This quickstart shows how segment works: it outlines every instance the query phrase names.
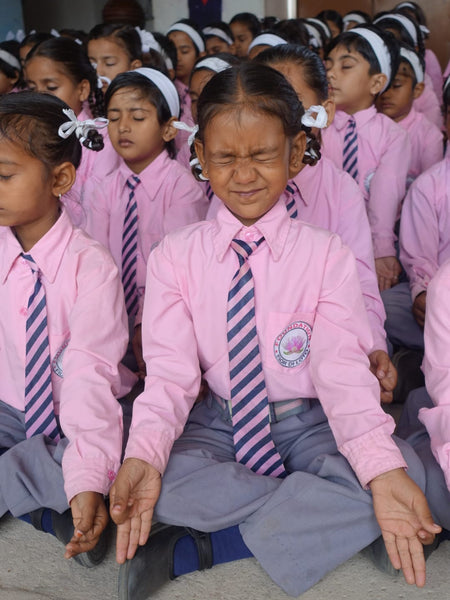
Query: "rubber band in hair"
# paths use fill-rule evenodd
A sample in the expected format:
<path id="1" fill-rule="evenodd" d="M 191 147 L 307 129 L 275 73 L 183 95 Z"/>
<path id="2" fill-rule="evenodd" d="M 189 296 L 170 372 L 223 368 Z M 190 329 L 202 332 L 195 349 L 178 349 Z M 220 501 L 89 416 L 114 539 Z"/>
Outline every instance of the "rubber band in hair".
<path id="1" fill-rule="evenodd" d="M 160 91 L 167 103 L 171 116 L 179 117 L 180 109 L 180 103 L 178 93 L 172 81 L 168 77 L 158 70 L 147 67 L 141 67 L 126 73 L 137 73 L 145 77 L 153 83 Z"/>
<path id="2" fill-rule="evenodd" d="M 148 53 L 152 49 L 161 54 L 161 46 L 154 37 L 152 33 L 141 28 L 136 25 L 135 29 L 139 35 L 141 42 L 141 48 L 143 53 Z"/>
<path id="3" fill-rule="evenodd" d="M 308 127 L 314 127 L 322 129 L 327 127 L 328 119 L 328 115 L 323 105 L 311 105 L 305 112 L 301 119 L 302 124 Z"/>
<path id="4" fill-rule="evenodd" d="M 6 51 L 7 50 L 0 49 L 0 59 L 11 66 L 15 69 L 20 71 L 21 67 L 20 63 L 16 57 L 12 54 Z"/>
<path id="5" fill-rule="evenodd" d="M 417 83 L 422 83 L 424 80 L 424 71 L 418 56 L 414 51 L 401 47 L 400 50 L 400 56 L 404 58 L 408 62 L 412 68 L 414 72 Z"/>
<path id="6" fill-rule="evenodd" d="M 203 68 L 208 69 L 215 72 L 215 73 L 219 73 L 231 67 L 229 63 L 224 60 L 217 57 L 211 56 L 213 57 L 208 57 L 203 59 L 194 66 L 193 71 L 194 72 L 198 70 Z"/>
<path id="7" fill-rule="evenodd" d="M 77 118 L 73 110 L 65 108 L 61 110 L 70 119 L 61 125 L 58 130 L 58 134 L 61 138 L 66 139 L 74 133 L 82 145 L 87 139 L 88 143 L 88 146 L 91 147 L 88 137 L 89 130 L 95 129 L 99 130 L 107 126 L 109 121 L 105 118 L 101 117 L 80 121 Z"/>
<path id="8" fill-rule="evenodd" d="M 389 13 L 376 19 L 372 24 L 376 24 L 388 19 L 396 21 L 401 24 L 410 36 L 414 44 L 418 45 L 417 32 L 415 25 L 409 18 L 404 15 L 400 14 Z"/>
<path id="9" fill-rule="evenodd" d="M 359 27 L 352 28 L 351 32 L 364 38 L 370 45 L 379 63 L 381 72 L 385 75 L 387 79 L 385 84 L 381 91 L 382 92 L 388 87 L 391 77 L 391 57 L 388 49 L 382 38 L 376 33 L 363 27 Z"/>
<path id="10" fill-rule="evenodd" d="M 190 37 L 200 53 L 205 51 L 205 46 L 203 40 L 198 32 L 194 28 L 187 24 L 178 22 L 174 24 L 167 30 L 166 34 L 167 36 L 170 32 L 177 31 L 181 31 L 185 33 Z"/>
<path id="11" fill-rule="evenodd" d="M 217 27 L 205 27 L 202 31 L 205 36 L 214 36 L 219 38 L 226 42 L 228 45 L 232 45 L 234 43 L 233 41 L 227 33 L 221 29 Z"/>
<path id="12" fill-rule="evenodd" d="M 367 23 L 367 22 L 366 18 L 361 15 L 357 13 L 347 13 L 343 18 L 344 30 L 350 21 L 351 22 L 355 22 L 361 25 Z"/>
<path id="13" fill-rule="evenodd" d="M 248 48 L 248 53 L 253 48 L 260 45 L 264 45 L 273 47 L 275 46 L 287 44 L 286 40 L 275 34 L 269 33 L 263 33 L 254 38 L 250 44 Z"/>
<path id="14" fill-rule="evenodd" d="M 316 151 L 313 147 L 312 147 L 305 149 L 304 155 L 311 158 L 316 161 L 320 159 L 321 157 Z M 311 138 L 307 135 L 306 139 L 307 143 L 307 147 L 311 141 Z"/>
<path id="15" fill-rule="evenodd" d="M 322 46 L 322 39 L 317 29 L 313 26 L 306 22 L 304 24 L 307 31 L 310 37 L 309 38 L 309 42 L 312 47 L 317 48 L 321 48 Z"/>
<path id="16" fill-rule="evenodd" d="M 332 36 L 331 31 L 327 24 L 320 20 L 321 19 L 313 18 L 308 18 L 307 21 L 312 25 L 321 28 L 326 37 L 330 39 Z"/>

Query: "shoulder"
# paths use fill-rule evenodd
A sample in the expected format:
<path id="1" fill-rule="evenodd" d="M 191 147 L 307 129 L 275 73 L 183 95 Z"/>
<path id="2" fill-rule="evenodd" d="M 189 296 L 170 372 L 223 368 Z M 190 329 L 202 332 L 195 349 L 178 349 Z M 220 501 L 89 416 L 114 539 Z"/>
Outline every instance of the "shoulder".
<path id="1" fill-rule="evenodd" d="M 165 235 L 161 241 L 150 256 L 161 254 L 165 254 L 166 256 L 178 261 L 184 261 L 191 254 L 201 247 L 208 248 L 212 247 L 213 239 L 217 232 L 217 225 L 214 220 L 211 221 L 199 221 L 179 228 Z"/>
<path id="2" fill-rule="evenodd" d="M 74 227 L 73 232 L 70 238 L 65 255 L 65 260 L 75 265 L 77 270 L 81 268 L 87 268 L 88 270 L 105 272 L 106 273 L 110 271 L 115 272 L 117 268 L 113 259 L 109 251 L 103 245 L 92 238 L 83 230 Z"/>

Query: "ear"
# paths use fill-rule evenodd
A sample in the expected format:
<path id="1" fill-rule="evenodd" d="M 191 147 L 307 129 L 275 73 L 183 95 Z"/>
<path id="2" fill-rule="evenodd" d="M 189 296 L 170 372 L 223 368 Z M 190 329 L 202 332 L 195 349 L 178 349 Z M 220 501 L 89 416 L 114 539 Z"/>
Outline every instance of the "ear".
<path id="1" fill-rule="evenodd" d="M 381 92 L 387 83 L 387 76 L 382 73 L 378 73 L 373 75 L 370 79 L 369 86 L 369 91 L 371 95 L 376 96 Z"/>
<path id="2" fill-rule="evenodd" d="M 336 110 L 336 105 L 334 101 L 334 100 L 330 99 L 325 100 L 322 104 L 326 111 L 328 118 L 326 127 L 329 127 L 331 124 L 333 122 Z"/>
<path id="3" fill-rule="evenodd" d="M 202 141 L 198 139 L 194 139 L 194 145 L 195 151 L 204 175 L 207 176 L 206 169 L 206 162 L 204 150 L 204 146 Z"/>
<path id="4" fill-rule="evenodd" d="M 303 166 L 302 160 L 306 149 L 306 134 L 304 131 L 300 131 L 291 142 L 289 161 L 288 170 L 289 168 L 289 178 L 291 179 L 299 173 Z"/>
<path id="5" fill-rule="evenodd" d="M 67 161 L 55 167 L 52 172 L 53 180 L 52 192 L 54 196 L 59 197 L 57 196 L 62 195 L 69 191 L 75 181 L 76 175 L 76 171 L 75 167 L 72 163 Z"/>
<path id="6" fill-rule="evenodd" d="M 87 79 L 83 79 L 78 85 L 79 101 L 82 103 L 87 100 L 89 96 L 91 91 L 91 87 L 89 82 Z"/>
<path id="7" fill-rule="evenodd" d="M 173 126 L 173 123 L 178 120 L 177 119 L 176 117 L 171 117 L 162 127 L 162 137 L 165 142 L 168 142 L 174 139 L 177 134 L 178 130 Z"/>
<path id="8" fill-rule="evenodd" d="M 419 83 L 416 83 L 416 84 L 413 90 L 413 99 L 415 99 L 419 98 L 422 94 L 424 90 L 425 86 L 425 83 L 423 82 Z"/>
<path id="9" fill-rule="evenodd" d="M 134 70 L 143 66 L 143 64 L 141 60 L 140 59 L 136 59 L 132 61 L 130 65 L 130 70 Z"/>

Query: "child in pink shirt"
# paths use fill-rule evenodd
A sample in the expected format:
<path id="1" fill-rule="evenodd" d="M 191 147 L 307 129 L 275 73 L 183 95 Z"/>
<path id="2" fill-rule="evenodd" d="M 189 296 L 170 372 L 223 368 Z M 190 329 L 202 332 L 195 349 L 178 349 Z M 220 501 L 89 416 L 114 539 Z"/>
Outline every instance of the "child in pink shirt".
<path id="1" fill-rule="evenodd" d="M 27 84 L 30 89 L 55 95 L 67 103 L 81 121 L 104 116 L 103 92 L 99 88 L 96 74 L 82 46 L 67 37 L 59 37 L 42 42 L 31 50 L 27 56 L 25 67 Z M 80 165 L 78 169 L 75 183 L 63 200 L 75 225 L 82 227 L 85 225 L 86 215 L 88 208 L 88 198 L 85 194 L 85 187 L 90 178 L 94 175 L 101 179 L 116 169 L 119 163 L 119 157 L 111 145 L 106 129 L 102 129 L 103 147 L 99 152 L 94 153 L 84 148 Z M 107 120 L 103 120 L 103 127 L 106 127 Z"/>
<path id="2" fill-rule="evenodd" d="M 16 91 L 21 87 L 22 79 L 22 70 L 19 57 L 19 52 L 15 50 L 15 43 L 11 41 L 0 42 L 0 96 L 4 94 Z"/>
<path id="3" fill-rule="evenodd" d="M 136 342 L 135 351 L 139 368 L 144 369 L 140 355 L 140 323 L 146 276 L 146 266 L 149 254 L 166 233 L 184 225 L 200 220 L 206 216 L 207 201 L 199 184 L 188 171 L 174 160 L 174 139 L 177 132 L 173 124 L 177 120 L 179 112 L 179 99 L 172 81 L 160 72 L 152 69 L 141 68 L 117 76 L 110 85 L 105 98 L 111 143 L 121 158 L 117 171 L 104 179 L 92 178 L 87 187 L 91 206 L 87 216 L 86 231 L 109 249 L 124 278 L 124 284 L 127 289 L 127 270 L 124 266 L 129 210 L 135 210 L 133 230 L 135 236 L 130 276 L 133 280 L 130 302 L 126 293 L 127 307 Z"/>
<path id="4" fill-rule="evenodd" d="M 372 235 L 376 270 L 380 290 L 387 289 L 397 283 L 401 268 L 396 256 L 396 243 L 395 225 L 400 213 L 401 202 L 405 193 L 407 171 L 410 160 L 410 146 L 407 133 L 387 117 L 376 112 L 374 103 L 378 95 L 387 88 L 395 72 L 398 58 L 398 47 L 392 37 L 370 26 L 356 27 L 334 39 L 330 46 L 326 64 L 331 94 L 338 108 L 334 121 L 323 133 L 323 153 L 340 168 L 344 167 L 356 180 L 364 196 Z"/>
<path id="5" fill-rule="evenodd" d="M 420 96 L 424 88 L 424 65 L 419 56 L 414 50 L 402 44 L 400 48 L 400 66 L 391 85 L 377 100 L 378 110 L 398 123 L 408 132 L 411 145 L 411 161 L 408 171 L 407 188 L 418 175 L 442 159 L 443 155 L 443 135 L 439 128 L 433 123 L 428 120 L 424 114 L 416 111 L 413 106 L 414 100 Z"/>
<path id="6" fill-rule="evenodd" d="M 185 551 L 187 538 L 197 544 L 201 569 L 220 559 L 220 540 L 232 538 L 226 560 L 253 553 L 266 571 L 287 593 L 297 596 L 318 581 L 323 575 L 384 534 L 395 568 L 403 566 L 407 581 L 423 586 L 425 567 L 420 539 L 430 543 L 440 528 L 433 525 L 422 492 L 412 480 L 421 470 L 407 446 L 401 446 L 409 467 L 392 437 L 394 422 L 380 407 L 378 382 L 369 369 L 367 353 L 373 342 L 352 252 L 335 235 L 288 217 L 283 195 L 286 185 L 300 169 L 306 144 L 302 105 L 290 84 L 275 70 L 252 62 L 220 72 L 205 87 L 198 102 L 199 130 L 194 144 L 204 176 L 209 178 L 215 194 L 223 201 L 216 218 L 169 233 L 150 256 L 143 325 L 145 357 L 149 369 L 144 393 L 136 399 L 125 459 L 111 494 L 111 515 L 118 524 L 117 558 L 120 563 L 119 598 L 146 598 L 167 580 L 186 572 L 185 558 L 197 550 Z M 204 400 L 194 406 L 202 375 L 211 389 Z M 391 515 L 402 514 L 401 522 Z"/>
<path id="7" fill-rule="evenodd" d="M 122 438 L 122 411 L 115 397 L 127 394 L 134 379 L 129 373 L 127 385 L 118 366 L 126 348 L 127 338 L 126 315 L 119 275 L 109 253 L 99 244 L 74 227 L 59 200 L 75 181 L 75 170 L 81 159 L 81 147 L 75 134 L 61 137 L 72 110 L 55 96 L 24 92 L 0 98 L 0 321 L 0 514 L 0 518 L 8 511 L 18 518 L 23 515 L 38 528 L 54 534 L 66 544 L 66 559 L 87 552 L 77 558 L 83 565 L 92 567 L 103 559 L 106 549 L 105 540 L 96 545 L 108 521 L 104 499 L 120 465 Z M 82 134 L 95 144 L 97 132 L 89 133 L 80 122 Z"/>

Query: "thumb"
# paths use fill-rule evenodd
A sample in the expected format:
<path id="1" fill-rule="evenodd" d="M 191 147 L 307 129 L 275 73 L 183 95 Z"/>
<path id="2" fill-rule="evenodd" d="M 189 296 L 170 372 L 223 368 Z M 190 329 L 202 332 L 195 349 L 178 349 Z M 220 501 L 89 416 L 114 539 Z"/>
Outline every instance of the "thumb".
<path id="1" fill-rule="evenodd" d="M 417 507 L 416 505 L 416 512 L 421 528 L 418 533 L 418 536 L 423 539 L 427 538 L 429 534 L 437 534 L 441 532 L 442 528 L 437 524 L 434 521 L 426 499 L 424 498 L 422 502 L 421 501 Z"/>
<path id="2" fill-rule="evenodd" d="M 80 516 L 74 519 L 74 538 L 80 538 L 93 528 L 96 514 L 96 509 L 94 505 L 88 503 L 83 506 L 81 512 Z"/>

